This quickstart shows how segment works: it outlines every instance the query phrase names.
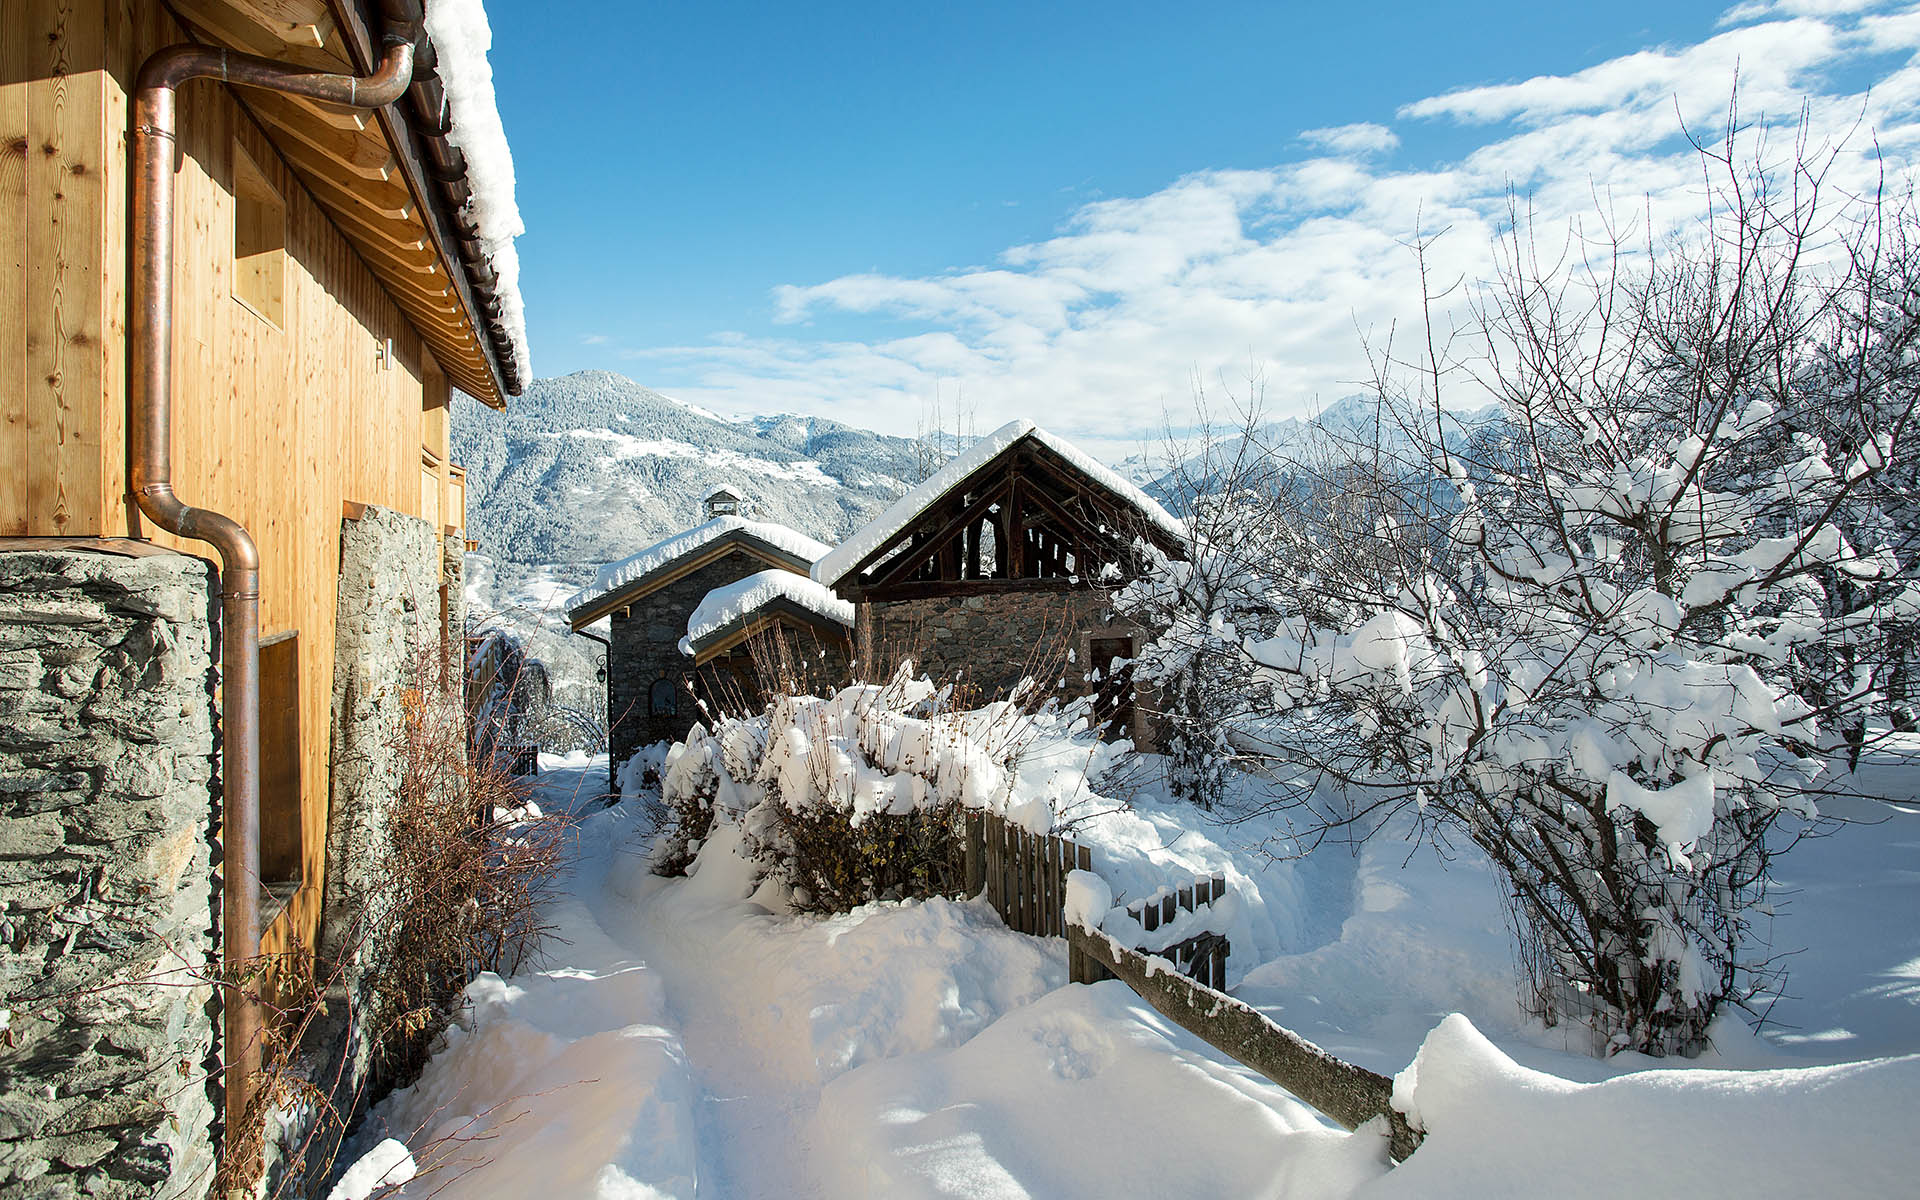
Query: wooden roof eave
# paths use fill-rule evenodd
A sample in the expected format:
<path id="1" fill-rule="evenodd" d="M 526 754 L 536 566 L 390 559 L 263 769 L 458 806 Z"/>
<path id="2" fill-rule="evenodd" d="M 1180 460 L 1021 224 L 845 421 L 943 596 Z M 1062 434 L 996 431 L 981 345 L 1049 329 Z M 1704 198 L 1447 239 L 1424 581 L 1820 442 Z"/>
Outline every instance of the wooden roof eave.
<path id="1" fill-rule="evenodd" d="M 577 615 L 569 614 L 569 627 L 576 632 L 618 609 L 631 606 L 650 594 L 723 557 L 734 550 L 741 550 L 766 562 L 770 568 L 785 569 L 804 576 L 812 563 L 763 540 L 746 530 L 736 529 L 700 546 L 697 550 L 668 561 L 607 595 Z"/>
<path id="2" fill-rule="evenodd" d="M 847 626 L 783 597 L 775 597 L 760 607 L 735 619 L 697 641 L 689 641 L 689 647 L 693 652 L 693 666 L 698 667 L 731 652 L 761 632 L 783 620 L 807 626 L 818 632 L 827 634 L 850 646 L 852 634 Z"/>
<path id="3" fill-rule="evenodd" d="M 418 205 L 430 243 L 440 259 L 472 343 L 484 367 L 488 390 L 484 393 L 470 393 L 491 407 L 502 410 L 507 394 L 502 371 L 464 266 L 453 248 L 457 242 L 450 216 L 426 185 L 428 173 L 413 140 L 412 131 L 393 104 L 377 110 L 375 117 L 396 158 L 402 180 Z M 370 71 L 377 57 L 374 35 L 358 0 L 325 0 L 339 27 L 345 47 L 358 71 Z"/>
<path id="4" fill-rule="evenodd" d="M 507 392 L 498 355 L 467 272 L 455 249 L 458 242 L 451 218 L 432 186 L 409 125 L 393 105 L 368 113 L 241 87 L 229 89 L 386 289 L 452 383 L 494 408 L 503 408 Z M 366 74 L 377 59 L 372 31 L 356 0 L 167 0 L 174 13 L 189 30 L 213 44 L 317 69 Z"/>

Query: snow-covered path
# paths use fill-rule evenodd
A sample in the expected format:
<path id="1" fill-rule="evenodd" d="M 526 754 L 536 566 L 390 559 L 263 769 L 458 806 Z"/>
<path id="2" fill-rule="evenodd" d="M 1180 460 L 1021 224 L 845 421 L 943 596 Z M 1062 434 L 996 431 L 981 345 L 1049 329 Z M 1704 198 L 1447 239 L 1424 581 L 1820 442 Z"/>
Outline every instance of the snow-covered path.
<path id="1" fill-rule="evenodd" d="M 1364 1062 L 1394 1072 L 1421 1050 L 1409 1091 L 1430 1126 L 1429 1142 L 1405 1167 L 1387 1171 L 1380 1138 L 1334 1131 L 1305 1106 L 1168 1025 L 1120 983 L 1067 987 L 1059 944 L 1012 934 L 980 903 L 879 904 L 829 919 L 782 917 L 747 894 L 751 870 L 718 829 L 689 879 L 661 880 L 646 869 L 639 805 L 601 806 L 604 764 L 548 769 L 536 798 L 548 810 L 580 808 L 576 856 L 546 912 L 556 932 L 545 962 L 508 980 L 483 975 L 468 990 L 469 1008 L 415 1086 L 383 1101 L 353 1147 L 362 1153 L 389 1134 L 410 1146 L 420 1173 L 397 1192 L 375 1184 L 400 1147 L 389 1143 L 358 1163 L 336 1197 L 444 1196 L 456 1200 L 844 1197 L 1087 1200 L 1195 1194 L 1286 1199 L 1536 1195 L 1550 1176 L 1559 1195 L 1601 1197 L 1621 1152 L 1675 1194 L 1813 1197 L 1892 1194 L 1911 1176 L 1901 1125 L 1920 1093 L 1920 1056 L 1809 1070 L 1647 1070 L 1558 1053 L 1514 1025 L 1502 942 L 1480 878 L 1382 846 L 1307 873 L 1235 855 L 1250 893 L 1242 944 L 1275 946 L 1236 982 L 1241 994 Z M 1919 887 L 1905 808 L 1896 821 L 1802 859 L 1809 919 L 1824 933 Z M 1913 1048 L 1911 966 L 1888 968 L 1912 943 L 1900 903 L 1854 948 L 1868 979 L 1823 981 L 1820 1021 L 1844 1022 L 1888 1053 Z M 1178 840 L 1201 859 L 1224 851 L 1151 805 L 1101 835 L 1115 871 Z M 1781 1067 L 1781 1055 L 1752 1038 L 1722 1062 Z M 1870 880 L 1874 887 L 1837 907 L 1819 898 Z M 1468 1009 L 1429 1034 L 1450 1003 Z"/>

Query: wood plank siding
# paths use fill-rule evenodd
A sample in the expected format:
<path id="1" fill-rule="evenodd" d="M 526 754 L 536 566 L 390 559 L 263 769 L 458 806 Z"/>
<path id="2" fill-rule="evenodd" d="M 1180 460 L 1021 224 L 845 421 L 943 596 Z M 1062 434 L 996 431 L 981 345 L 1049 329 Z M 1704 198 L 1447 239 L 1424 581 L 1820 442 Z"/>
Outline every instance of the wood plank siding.
<path id="1" fill-rule="evenodd" d="M 323 876 L 340 517 L 346 502 L 381 505 L 444 523 L 463 507 L 451 493 L 445 420 L 448 381 L 372 270 L 298 179 L 286 159 L 225 85 L 200 79 L 180 89 L 173 353 L 175 488 L 185 502 L 230 514 L 251 531 L 260 548 L 262 636 L 297 630 L 305 886 L 267 936 L 269 950 L 313 941 Z M 173 538 L 139 517 L 126 497 L 126 352 L 131 91 L 139 66 L 155 49 L 188 39 L 160 5 L 136 0 L 0 0 L 0 536 L 139 537 L 211 558 L 207 545 Z M 284 207 L 279 310 L 237 299 L 235 257 L 237 155 L 250 162 Z"/>

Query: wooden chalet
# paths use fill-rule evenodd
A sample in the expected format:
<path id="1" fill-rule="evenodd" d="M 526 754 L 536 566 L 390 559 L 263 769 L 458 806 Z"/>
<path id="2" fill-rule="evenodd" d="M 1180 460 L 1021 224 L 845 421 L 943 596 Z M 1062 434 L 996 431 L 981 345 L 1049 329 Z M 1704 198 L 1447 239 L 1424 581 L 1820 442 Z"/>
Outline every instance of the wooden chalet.
<path id="1" fill-rule="evenodd" d="M 497 409 L 521 390 L 524 349 L 502 310 L 520 303 L 468 213 L 470 164 L 449 141 L 449 109 L 419 0 L 4 0 L 0 25 L 0 554 L 79 550 L 126 556 L 166 551 L 212 560 L 220 573 L 219 789 L 224 815 L 227 959 L 313 950 L 320 936 L 335 778 L 341 674 L 366 658 L 344 641 L 343 547 L 356 519 L 406 531 L 407 568 L 428 583 L 404 604 L 436 623 L 443 645 L 459 646 L 460 542 L 466 519 L 464 473 L 449 457 L 449 400 L 455 388 Z M 228 1003 L 229 1127 L 245 1097 L 249 1030 L 232 1026 L 248 1002 Z"/>
<path id="2" fill-rule="evenodd" d="M 1111 593 L 1136 575 L 1143 541 L 1174 557 L 1184 555 L 1184 529 L 1158 503 L 1072 445 L 1027 421 L 1015 421 L 978 442 L 813 566 L 814 578 L 857 606 L 857 656 L 871 674 L 910 656 L 929 677 L 971 682 L 984 697 L 1002 693 L 1024 677 L 1070 679 L 1068 692 L 1106 689 L 1103 711 L 1116 733 L 1140 740 L 1149 732 L 1138 721 L 1129 681 L 1119 679 L 1110 664 L 1134 657 L 1142 631 L 1112 616 Z"/>
<path id="3" fill-rule="evenodd" d="M 715 513 L 716 504 L 740 502 L 738 494 L 730 490 L 707 497 L 709 520 L 608 565 L 568 605 L 569 625 L 578 633 L 606 618 L 609 751 L 615 764 L 655 741 L 681 739 L 701 717 L 700 705 L 732 709 L 759 690 L 750 664 L 752 638 L 774 622 L 794 644 L 810 646 L 824 636 L 834 638 L 812 610 L 802 616 L 791 610 L 804 607 L 770 594 L 765 605 L 703 633 L 696 647 L 689 639 L 689 624 L 709 594 L 766 571 L 781 571 L 806 582 L 812 563 L 829 548 L 784 526 Z"/>

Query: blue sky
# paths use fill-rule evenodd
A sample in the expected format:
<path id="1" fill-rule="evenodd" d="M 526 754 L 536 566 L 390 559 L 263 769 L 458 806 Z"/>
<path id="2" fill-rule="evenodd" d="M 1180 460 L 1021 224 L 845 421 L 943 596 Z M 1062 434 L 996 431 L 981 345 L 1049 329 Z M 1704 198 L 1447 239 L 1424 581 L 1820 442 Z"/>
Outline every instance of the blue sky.
<path id="1" fill-rule="evenodd" d="M 806 411 L 897 432 L 911 432 L 931 397 L 964 394 L 982 428 L 1026 414 L 1116 450 L 1190 407 L 1194 383 L 1260 372 L 1275 413 L 1297 412 L 1349 392 L 1366 367 L 1359 332 L 1405 316 L 1408 255 L 1396 248 L 1418 222 L 1451 226 L 1448 266 L 1477 279 L 1509 182 L 1563 216 L 1598 186 L 1638 196 L 1686 186 L 1675 109 L 1710 123 L 1741 72 L 1743 111 L 1763 122 L 1789 117 L 1812 95 L 1818 121 L 1867 108 L 1889 158 L 1903 167 L 1920 88 L 1910 78 L 1920 27 L 1909 7 L 1834 0 L 1712 4 L 1139 4 L 795 5 L 571 3 L 565 7 L 494 0 L 492 61 L 528 231 L 519 244 L 537 375 L 601 366 L 718 411 Z"/>

